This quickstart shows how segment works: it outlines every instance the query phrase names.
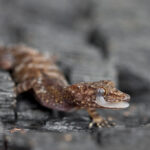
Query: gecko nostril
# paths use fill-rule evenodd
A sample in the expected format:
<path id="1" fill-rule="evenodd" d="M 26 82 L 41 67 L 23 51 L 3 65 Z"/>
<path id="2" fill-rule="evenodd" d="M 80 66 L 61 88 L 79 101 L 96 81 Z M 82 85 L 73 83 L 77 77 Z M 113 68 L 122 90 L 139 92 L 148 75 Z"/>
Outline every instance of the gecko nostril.
<path id="1" fill-rule="evenodd" d="M 129 101 L 131 97 L 129 96 L 131 95 L 126 94 L 123 100 L 124 101 Z"/>

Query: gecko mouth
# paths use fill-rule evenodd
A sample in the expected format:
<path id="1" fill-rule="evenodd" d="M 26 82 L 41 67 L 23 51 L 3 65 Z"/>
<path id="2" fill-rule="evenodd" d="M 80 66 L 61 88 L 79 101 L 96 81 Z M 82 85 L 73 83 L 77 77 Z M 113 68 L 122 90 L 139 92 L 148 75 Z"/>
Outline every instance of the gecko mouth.
<path id="1" fill-rule="evenodd" d="M 103 96 L 97 96 L 96 101 L 95 102 L 99 105 L 103 107 L 110 108 L 118 109 L 122 108 L 126 108 L 129 107 L 129 103 L 128 103 L 126 98 L 125 100 L 127 101 L 113 102 L 115 103 L 108 102 L 105 100 Z"/>

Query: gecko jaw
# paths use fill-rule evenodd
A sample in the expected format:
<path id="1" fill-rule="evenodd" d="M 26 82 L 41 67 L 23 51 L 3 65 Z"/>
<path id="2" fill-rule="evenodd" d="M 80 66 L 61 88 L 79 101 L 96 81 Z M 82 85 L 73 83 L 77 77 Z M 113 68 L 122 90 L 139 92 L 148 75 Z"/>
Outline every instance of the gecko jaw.
<path id="1" fill-rule="evenodd" d="M 104 98 L 103 96 L 98 96 L 97 95 L 96 100 L 95 102 L 99 105 L 106 108 L 118 109 L 125 108 L 129 107 L 129 103 L 125 101 L 121 101 L 116 103 L 107 102 Z"/>

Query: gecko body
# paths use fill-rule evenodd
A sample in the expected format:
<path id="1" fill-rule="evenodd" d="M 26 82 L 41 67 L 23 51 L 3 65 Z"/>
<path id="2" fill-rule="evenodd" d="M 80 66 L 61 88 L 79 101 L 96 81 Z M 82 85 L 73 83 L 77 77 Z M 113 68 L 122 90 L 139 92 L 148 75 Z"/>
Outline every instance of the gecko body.
<path id="1" fill-rule="evenodd" d="M 36 50 L 25 46 L 19 46 L 5 47 L 1 46 L 0 49 L 0 69 L 11 70 L 13 78 L 16 84 L 16 93 L 19 94 L 31 90 L 34 95 L 36 100 L 42 105 L 48 108 L 64 111 L 70 111 L 76 109 L 86 109 L 91 117 L 92 121 L 88 127 L 92 127 L 95 123 L 98 127 L 109 126 L 109 123 L 99 115 L 96 113 L 95 109 L 98 108 L 116 109 L 127 108 L 129 105 L 128 101 L 130 100 L 130 96 L 128 94 L 124 93 L 119 90 L 115 88 L 114 82 L 107 80 L 103 80 L 96 82 L 85 82 L 77 83 L 70 86 L 62 73 L 53 61 L 49 57 L 49 59 Z"/>

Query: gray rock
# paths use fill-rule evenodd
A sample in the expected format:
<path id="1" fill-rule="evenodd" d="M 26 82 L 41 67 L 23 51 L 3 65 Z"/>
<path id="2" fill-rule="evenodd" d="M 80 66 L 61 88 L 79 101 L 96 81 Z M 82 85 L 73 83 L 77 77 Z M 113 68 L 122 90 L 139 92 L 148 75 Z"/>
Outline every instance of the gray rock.
<path id="1" fill-rule="evenodd" d="M 150 54 L 149 33 L 149 1 L 145 0 L 141 2 L 132 0 L 123 1 L 113 0 L 93 0 L 75 1 L 63 0 L 37 1 L 33 0 L 29 1 L 22 0 L 18 1 L 6 1 L 0 1 L 0 35 L 0 44 L 23 43 L 36 48 L 43 53 L 50 54 L 55 58 L 58 64 L 66 76 L 70 83 L 85 81 L 93 81 L 105 79 L 110 79 L 116 82 L 119 80 L 119 85 L 122 90 L 132 95 L 132 99 L 130 108 L 125 110 L 99 110 L 100 114 L 105 117 L 112 118 L 117 124 L 115 127 L 103 129 L 94 128 L 88 129 L 90 119 L 87 113 L 83 111 L 68 113 L 53 111 L 40 106 L 29 93 L 21 95 L 17 98 L 17 108 L 14 107 L 15 96 L 13 91 L 14 83 L 7 72 L 0 71 L 0 118 L 2 125 L 0 123 L 0 147 L 7 149 L 26 149 L 30 150 L 53 149 L 104 149 L 126 149 L 148 149 L 149 145 L 149 120 L 150 112 L 149 93 L 150 89 L 149 82 L 149 58 Z M 10 130 L 13 131 L 14 127 L 23 129 L 23 133 L 10 134 Z"/>
<path id="2" fill-rule="evenodd" d="M 14 150 L 22 149 L 41 150 L 43 149 L 47 150 L 51 148 L 56 150 L 59 149 L 78 149 L 89 150 L 92 148 L 96 149 L 102 148 L 108 150 L 110 149 L 115 150 L 123 149 L 124 150 L 135 149 L 135 146 L 136 147 L 141 150 L 146 150 L 149 146 L 149 135 L 150 137 L 149 131 L 149 127 L 147 127 L 139 130 L 139 128 L 131 128 L 127 129 L 123 128 L 107 129 L 98 130 L 100 131 L 93 133 L 90 135 L 86 133 L 74 133 L 70 132 L 66 133 L 54 133 L 48 132 L 50 133 L 40 132 L 30 132 L 24 131 L 27 133 L 21 134 L 19 133 L 8 135 L 6 140 L 8 149 L 16 149 Z M 41 140 L 41 139 L 45 139 L 46 140 Z"/>
<path id="3" fill-rule="evenodd" d="M 0 72 L 0 116 L 1 120 L 6 121 L 14 121 L 15 117 L 14 112 L 15 96 L 14 89 L 14 83 L 11 78 L 9 74 L 7 72 L 1 71 Z"/>
<path id="4" fill-rule="evenodd" d="M 4 140 L 4 131 L 3 124 L 4 123 L 0 122 L 0 149 L 4 149 L 5 145 Z"/>
<path id="5" fill-rule="evenodd" d="M 62 150 L 71 149 L 75 150 L 76 149 L 91 150 L 89 149 L 94 148 L 95 150 L 99 149 L 98 147 L 88 134 L 84 133 L 83 134 L 77 133 L 46 133 L 36 132 L 32 132 L 24 134 L 19 134 L 9 135 L 7 140 L 8 150 L 10 149 L 13 150 L 25 149 L 36 150 L 41 150 L 45 149 L 46 150 L 53 149 L 57 150 L 62 149 Z M 45 139 L 44 141 L 40 139 Z"/>
<path id="6" fill-rule="evenodd" d="M 120 150 L 120 149 L 124 150 L 137 149 L 144 150 L 148 148 L 149 146 L 149 140 L 148 140 L 150 136 L 149 127 L 145 128 L 143 128 L 139 130 L 138 128 L 132 128 L 128 129 L 120 128 L 113 130 L 115 129 L 105 129 L 100 132 L 95 136 L 98 142 L 99 146 L 100 147 L 107 150 Z"/>

